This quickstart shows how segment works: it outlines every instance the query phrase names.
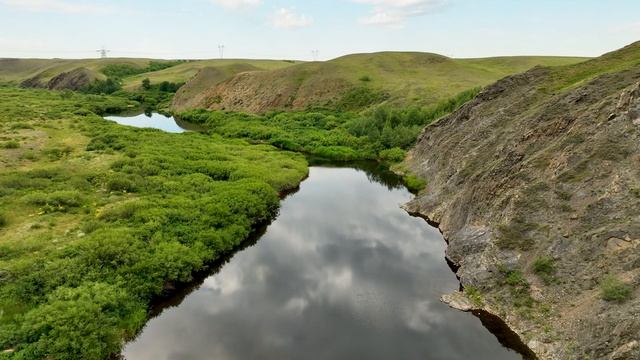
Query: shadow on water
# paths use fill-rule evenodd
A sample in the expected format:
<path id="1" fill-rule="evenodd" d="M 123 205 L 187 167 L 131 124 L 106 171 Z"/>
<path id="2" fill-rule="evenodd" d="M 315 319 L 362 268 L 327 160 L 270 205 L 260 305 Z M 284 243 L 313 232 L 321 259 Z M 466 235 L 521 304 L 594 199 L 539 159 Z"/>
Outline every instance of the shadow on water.
<path id="1" fill-rule="evenodd" d="M 307 156 L 307 160 L 310 166 L 315 166 L 329 168 L 349 168 L 361 171 L 365 173 L 369 181 L 385 186 L 389 191 L 406 188 L 402 179 L 402 178 L 390 170 L 388 166 L 376 161 L 353 161 L 336 163 L 335 161 L 311 156 Z"/>
<path id="2" fill-rule="evenodd" d="M 477 310 L 472 312 L 473 315 L 479 318 L 483 326 L 493 334 L 498 339 L 499 343 L 505 347 L 509 348 L 520 354 L 524 360 L 536 360 L 537 358 L 535 354 L 527 347 L 516 333 L 508 327 L 500 317 L 483 310 Z"/>

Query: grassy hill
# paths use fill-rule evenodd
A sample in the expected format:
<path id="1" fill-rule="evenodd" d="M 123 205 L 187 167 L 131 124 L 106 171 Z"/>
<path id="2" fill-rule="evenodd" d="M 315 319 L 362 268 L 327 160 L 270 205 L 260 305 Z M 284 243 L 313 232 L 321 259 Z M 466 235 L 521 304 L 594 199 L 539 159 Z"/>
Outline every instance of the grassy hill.
<path id="1" fill-rule="evenodd" d="M 124 90 L 135 91 L 140 87 L 143 79 L 149 78 L 152 83 L 159 83 L 165 81 L 176 83 L 183 83 L 189 80 L 203 68 L 221 69 L 221 74 L 228 77 L 242 71 L 255 70 L 271 70 L 297 64 L 293 61 L 265 60 L 236 60 L 232 59 L 216 60 L 190 60 L 179 62 L 167 60 L 124 58 L 109 58 L 105 59 L 81 59 L 77 60 L 59 59 L 0 59 L 0 83 L 6 83 L 19 84 L 34 78 L 34 85 L 44 85 L 59 74 L 71 72 L 77 69 L 86 69 L 91 79 L 102 80 L 106 79 L 105 69 L 112 67 L 128 68 L 131 72 L 122 78 Z"/>
<path id="2" fill-rule="evenodd" d="M 215 69 L 219 71 L 220 76 L 226 78 L 244 71 L 272 70 L 287 67 L 301 62 L 293 61 L 267 60 L 227 59 L 218 59 L 216 60 L 201 60 L 191 61 L 158 71 L 141 74 L 129 77 L 125 80 L 123 85 L 126 90 L 134 90 L 140 86 L 142 80 L 146 78 L 150 79 L 152 83 L 158 83 L 163 81 L 167 81 L 177 83 L 183 83 L 191 79 L 202 69 Z"/>
<path id="3" fill-rule="evenodd" d="M 585 58 L 565 57 L 505 57 L 474 59 L 454 59 L 432 53 L 398 52 L 383 52 L 379 53 L 350 55 L 325 62 L 309 62 L 270 71 L 242 73 L 220 82 L 211 82 L 208 76 L 196 76 L 177 93 L 172 106 L 177 112 L 193 108 L 202 108 L 260 113 L 271 110 L 300 110 L 316 106 L 334 108 L 365 107 L 373 103 L 385 102 L 398 105 L 430 105 L 474 87 L 487 85 L 503 77 L 526 70 L 536 65 L 553 66 L 572 64 L 586 60 Z"/>
<path id="4" fill-rule="evenodd" d="M 97 79 L 104 79 L 107 77 L 100 71 L 106 66 L 115 64 L 126 65 L 137 68 L 144 68 L 152 60 L 148 59 L 114 58 L 107 59 L 82 59 L 78 60 L 58 59 L 0 59 L 0 82 L 5 83 L 20 83 L 26 80 L 39 76 L 43 81 L 47 81 L 56 76 L 64 72 L 68 72 L 78 68 L 85 68 L 92 72 Z"/>

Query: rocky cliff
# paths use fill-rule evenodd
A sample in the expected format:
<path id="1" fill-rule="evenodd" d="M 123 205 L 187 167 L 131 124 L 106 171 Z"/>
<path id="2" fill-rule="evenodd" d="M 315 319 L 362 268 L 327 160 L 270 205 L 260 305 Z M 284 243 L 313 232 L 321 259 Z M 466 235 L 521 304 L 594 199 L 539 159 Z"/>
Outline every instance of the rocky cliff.
<path id="1" fill-rule="evenodd" d="M 405 207 L 408 211 L 424 216 L 437 224 L 449 243 L 446 257 L 459 267 L 457 273 L 465 289 L 463 293 L 444 296 L 444 300 L 465 310 L 482 309 L 502 317 L 540 359 L 640 359 L 640 42 L 584 63 L 552 68 L 537 67 L 525 73 L 509 77 L 489 86 L 475 99 L 456 112 L 425 129 L 407 159 L 407 168 L 428 181 L 428 188 Z"/>

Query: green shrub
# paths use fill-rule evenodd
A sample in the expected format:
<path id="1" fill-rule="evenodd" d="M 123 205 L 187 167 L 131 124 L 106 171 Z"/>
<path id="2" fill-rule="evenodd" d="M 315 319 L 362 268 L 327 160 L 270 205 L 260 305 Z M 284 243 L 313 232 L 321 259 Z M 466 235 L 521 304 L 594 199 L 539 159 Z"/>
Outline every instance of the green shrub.
<path id="1" fill-rule="evenodd" d="M 35 128 L 31 125 L 27 123 L 25 123 L 19 122 L 21 123 L 16 123 L 11 125 L 10 128 L 11 130 L 28 129 L 33 129 Z"/>
<path id="2" fill-rule="evenodd" d="M 414 193 L 418 193 L 426 188 L 427 182 L 424 180 L 413 175 L 407 175 L 402 178 L 405 184 L 405 185 L 409 190 L 410 191 Z"/>
<path id="3" fill-rule="evenodd" d="M 28 204 L 40 206 L 46 213 L 55 212 L 65 212 L 72 208 L 81 206 L 83 199 L 79 191 L 72 190 L 70 191 L 56 191 L 48 193 L 44 192 L 38 192 L 27 195 L 25 199 Z"/>
<path id="4" fill-rule="evenodd" d="M 364 75 L 360 77 L 359 80 L 363 82 L 370 82 L 372 80 L 370 76 L 366 75 Z"/>
<path id="5" fill-rule="evenodd" d="M 364 87 L 357 87 L 350 90 L 340 99 L 337 108 L 341 110 L 354 110 L 363 108 L 383 102 L 389 98 L 389 94 L 381 91 L 371 89 L 363 86 Z"/>
<path id="6" fill-rule="evenodd" d="M 507 285 L 514 286 L 524 286 L 528 287 L 529 286 L 522 272 L 518 270 L 507 271 L 505 278 L 505 282 Z"/>
<path id="7" fill-rule="evenodd" d="M 604 277 L 600 283 L 601 296 L 603 300 L 607 301 L 618 302 L 623 302 L 630 299 L 632 293 L 632 289 L 630 285 L 625 283 L 612 275 L 607 275 L 609 276 Z"/>
<path id="8" fill-rule="evenodd" d="M 83 92 L 91 94 L 112 94 L 122 89 L 121 81 L 119 79 L 110 77 L 105 80 L 95 80 L 94 82 L 82 89 Z"/>
<path id="9" fill-rule="evenodd" d="M 531 297 L 529 292 L 530 286 L 528 282 L 521 271 L 516 269 L 517 270 L 501 270 L 503 277 L 503 284 L 508 286 L 512 299 L 513 304 L 517 308 L 529 308 L 534 305 L 534 301 Z"/>
<path id="10" fill-rule="evenodd" d="M 14 335 L 15 339 L 21 343 L 20 354 L 35 359 L 53 358 L 62 359 L 80 358 L 90 360 L 101 360 L 120 350 L 122 335 L 132 335 L 143 324 L 146 317 L 146 310 L 142 303 L 137 302 L 119 286 L 100 283 L 88 283 L 76 288 L 61 287 L 49 296 L 46 303 L 28 312 L 21 326 Z"/>
<path id="11" fill-rule="evenodd" d="M 135 181 L 128 177 L 125 177 L 121 175 L 112 176 L 107 182 L 106 185 L 107 190 L 113 192 L 136 192 L 138 189 L 138 185 Z"/>
<path id="12" fill-rule="evenodd" d="M 142 87 L 144 90 L 148 90 L 151 89 L 151 83 L 149 78 L 146 78 L 142 80 Z"/>
<path id="13" fill-rule="evenodd" d="M 7 216 L 2 213 L 0 213 L 0 228 L 5 227 L 8 223 Z"/>
<path id="14" fill-rule="evenodd" d="M 3 143 L 0 147 L 1 147 L 5 149 L 16 149 L 20 147 L 20 143 L 14 140 Z"/>
<path id="15" fill-rule="evenodd" d="M 544 283 L 548 285 L 555 281 L 555 276 L 556 270 L 554 262 L 554 259 L 548 256 L 543 256 L 538 258 L 534 261 L 533 268 L 534 272 L 544 281 Z"/>
<path id="16" fill-rule="evenodd" d="M 42 152 L 47 156 L 48 156 L 50 160 L 59 160 L 67 156 L 72 153 L 73 149 L 69 146 L 61 146 L 57 147 L 54 147 L 46 149 Z"/>
<path id="17" fill-rule="evenodd" d="M 479 290 L 476 287 L 472 286 L 468 286 L 464 287 L 464 292 L 467 296 L 473 303 L 478 308 L 482 307 L 483 303 L 482 295 Z"/>
<path id="18" fill-rule="evenodd" d="M 379 154 L 379 158 L 384 161 L 395 163 L 403 161 L 406 155 L 406 151 L 400 148 L 396 147 L 394 147 L 394 148 L 382 150 Z"/>
<path id="19" fill-rule="evenodd" d="M 150 61 L 146 67 L 142 67 L 125 64 L 110 64 L 106 66 L 101 70 L 103 74 L 109 77 L 116 78 L 122 78 L 134 75 L 157 71 L 169 68 L 180 64 L 185 62 L 182 60 L 177 60 L 173 61 Z"/>

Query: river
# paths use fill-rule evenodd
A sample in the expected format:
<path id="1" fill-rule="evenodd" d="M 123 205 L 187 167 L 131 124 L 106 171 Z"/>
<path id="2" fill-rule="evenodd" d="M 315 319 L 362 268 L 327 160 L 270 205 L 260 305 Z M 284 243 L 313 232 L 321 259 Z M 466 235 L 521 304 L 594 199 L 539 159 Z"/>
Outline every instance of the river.
<path id="1" fill-rule="evenodd" d="M 444 259 L 445 243 L 440 233 L 421 219 L 410 216 L 399 207 L 413 197 L 395 175 L 373 163 L 348 167 L 311 166 L 309 178 L 302 183 L 299 190 L 283 199 L 279 216 L 255 239 L 215 271 L 156 307 L 152 318 L 135 340 L 126 344 L 122 354 L 127 360 L 213 359 L 517 359 L 521 356 L 502 346 L 476 316 L 451 309 L 439 301 L 440 295 L 457 290 L 460 284 Z"/>

